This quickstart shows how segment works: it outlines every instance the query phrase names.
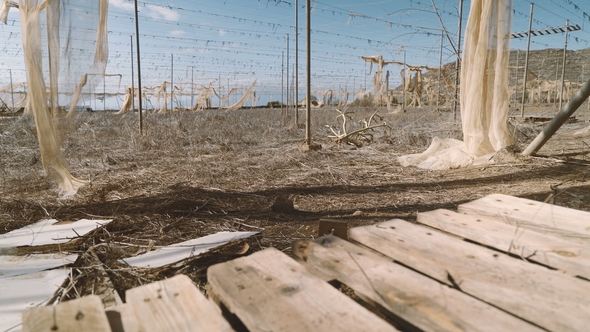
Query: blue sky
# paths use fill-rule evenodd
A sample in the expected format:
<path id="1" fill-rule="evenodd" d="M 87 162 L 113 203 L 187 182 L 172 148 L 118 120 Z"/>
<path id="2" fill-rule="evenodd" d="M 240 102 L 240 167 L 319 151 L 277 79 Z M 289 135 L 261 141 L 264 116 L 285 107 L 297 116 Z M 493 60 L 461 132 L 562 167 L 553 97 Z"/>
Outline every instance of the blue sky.
<path id="1" fill-rule="evenodd" d="M 286 35 L 290 35 L 289 76 L 293 75 L 295 47 L 295 0 L 165 0 L 139 1 L 140 46 L 142 53 L 142 85 L 153 86 L 171 80 L 171 58 L 174 54 L 174 84 L 189 89 L 189 83 L 212 85 L 223 93 L 229 88 L 245 88 L 256 79 L 258 96 L 263 100 L 280 100 L 281 78 L 286 76 Z M 388 60 L 403 61 L 405 54 L 408 64 L 438 66 L 442 27 L 430 0 L 324 0 L 312 2 L 312 90 L 341 89 L 356 93 L 362 84 L 371 87 L 371 76 L 367 75 L 369 68 L 359 57 L 381 54 Z M 110 0 L 109 13 L 109 34 L 110 48 L 108 74 L 123 74 L 122 86 L 131 85 L 130 36 L 134 34 L 134 2 L 127 0 Z M 584 30 L 569 34 L 568 49 L 589 48 L 590 32 L 585 23 L 590 21 L 590 6 L 583 4 L 583 0 L 552 0 L 535 2 L 533 29 L 561 26 L 569 19 L 571 24 L 580 24 Z M 18 12 L 13 8 L 8 17 L 8 24 L 0 26 L 0 86 L 8 83 L 8 68 L 12 69 L 14 83 L 24 78 Z M 445 27 L 455 43 L 458 23 L 458 0 L 436 0 L 435 4 Z M 303 98 L 305 82 L 305 0 L 299 0 L 299 98 Z M 515 1 L 513 17 L 513 31 L 528 30 L 530 1 Z M 531 49 L 563 48 L 564 35 L 533 37 Z M 443 62 L 454 61 L 454 54 L 446 37 L 443 41 Z M 390 64 L 391 85 L 399 84 L 399 67 Z M 512 39 L 511 48 L 526 49 L 526 39 Z M 118 79 L 111 77 L 107 79 L 108 90 L 117 90 Z M 464 1 L 463 29 L 468 16 L 470 1 Z"/>

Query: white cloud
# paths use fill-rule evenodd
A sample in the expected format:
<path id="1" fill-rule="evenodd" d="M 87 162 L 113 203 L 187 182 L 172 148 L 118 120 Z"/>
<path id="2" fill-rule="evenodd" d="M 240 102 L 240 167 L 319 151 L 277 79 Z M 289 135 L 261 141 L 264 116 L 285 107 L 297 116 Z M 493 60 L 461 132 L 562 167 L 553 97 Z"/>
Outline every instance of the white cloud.
<path id="1" fill-rule="evenodd" d="M 226 31 L 228 30 L 220 29 L 219 30 L 219 36 L 223 36 L 227 35 L 228 32 Z"/>
<path id="2" fill-rule="evenodd" d="M 147 3 L 146 7 L 148 10 L 145 14 L 150 17 L 156 19 L 160 19 L 168 21 L 178 21 L 179 19 L 179 14 L 175 11 L 165 7 L 148 4 Z"/>
<path id="3" fill-rule="evenodd" d="M 128 11 L 134 11 L 134 3 L 132 2 L 126 2 L 122 0 L 109 0 L 109 5 L 112 6 Z"/>
<path id="4" fill-rule="evenodd" d="M 186 33 L 185 31 L 181 30 L 173 30 L 169 33 L 173 36 L 178 36 L 185 35 Z"/>

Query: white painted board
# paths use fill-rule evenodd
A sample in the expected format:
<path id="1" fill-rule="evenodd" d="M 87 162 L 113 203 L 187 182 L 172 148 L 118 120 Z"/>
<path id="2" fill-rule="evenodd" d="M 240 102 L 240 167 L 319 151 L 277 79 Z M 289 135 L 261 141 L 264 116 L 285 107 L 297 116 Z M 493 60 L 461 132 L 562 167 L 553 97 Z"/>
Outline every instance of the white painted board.
<path id="1" fill-rule="evenodd" d="M 120 260 L 120 262 L 125 263 L 132 266 L 148 268 L 160 267 L 169 264 L 194 256 L 201 254 L 211 249 L 225 244 L 229 242 L 245 238 L 259 234 L 258 232 L 228 232 L 224 231 L 198 238 L 160 248 L 137 256 Z"/>
<path id="2" fill-rule="evenodd" d="M 82 219 L 72 223 L 68 223 L 54 224 L 58 221 L 54 219 L 47 219 L 4 234 L 0 234 L 0 252 L 5 249 L 21 246 L 34 246 L 51 244 L 64 243 L 83 235 L 94 229 L 106 224 L 112 220 L 94 220 Z"/>
<path id="3" fill-rule="evenodd" d="M 22 319 L 21 315 L 23 311 L 43 305 L 48 300 L 52 297 L 55 292 L 61 285 L 70 272 L 70 269 L 54 269 L 56 270 L 44 271 L 23 275 L 4 278 L 0 279 L 0 331 L 17 331 L 21 329 Z"/>
<path id="4" fill-rule="evenodd" d="M 38 272 L 57 267 L 73 263 L 77 259 L 78 255 L 71 255 L 59 253 L 55 253 L 51 254 L 35 254 L 20 256 L 4 256 L 0 255 L 0 280 L 10 277 Z M 2 296 L 0 293 L 0 299 Z"/>

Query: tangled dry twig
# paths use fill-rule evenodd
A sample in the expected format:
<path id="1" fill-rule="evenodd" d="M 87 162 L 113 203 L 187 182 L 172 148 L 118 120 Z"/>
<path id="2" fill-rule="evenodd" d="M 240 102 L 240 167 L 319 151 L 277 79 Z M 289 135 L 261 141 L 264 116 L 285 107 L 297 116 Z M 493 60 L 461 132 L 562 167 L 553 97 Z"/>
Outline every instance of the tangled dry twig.
<path id="1" fill-rule="evenodd" d="M 343 112 L 339 109 L 334 109 L 339 113 L 336 119 L 338 125 L 342 127 L 342 130 L 336 128 L 336 126 L 330 125 L 325 125 L 331 130 L 334 135 L 328 135 L 328 137 L 335 140 L 339 144 L 345 143 L 360 146 L 364 143 L 370 143 L 373 139 L 373 135 L 371 132 L 376 128 L 387 126 L 385 122 L 378 124 L 372 125 L 373 122 L 382 121 L 383 117 L 377 114 L 378 109 L 367 119 L 366 117 L 358 122 L 364 126 L 349 133 L 347 126 L 348 125 L 347 120 L 353 120 L 349 114 L 354 113 L 345 108 Z"/>

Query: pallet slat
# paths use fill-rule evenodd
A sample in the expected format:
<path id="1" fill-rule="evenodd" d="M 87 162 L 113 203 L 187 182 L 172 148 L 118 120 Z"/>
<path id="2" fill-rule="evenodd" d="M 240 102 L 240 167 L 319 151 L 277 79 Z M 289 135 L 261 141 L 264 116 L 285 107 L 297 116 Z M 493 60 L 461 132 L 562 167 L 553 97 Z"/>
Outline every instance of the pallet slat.
<path id="1" fill-rule="evenodd" d="M 304 267 L 273 247 L 245 257 L 212 266 L 208 270 L 208 283 L 210 297 L 227 308 L 231 313 L 235 314 L 250 331 L 396 331 L 393 327 L 327 283 L 307 272 Z"/>
<path id="2" fill-rule="evenodd" d="M 112 332 L 142 332 L 141 325 L 138 320 L 133 310 L 129 304 L 121 304 L 114 307 L 110 307 L 105 311 L 111 327 Z"/>
<path id="3" fill-rule="evenodd" d="M 590 283 L 537 265 L 531 264 L 436 231 L 401 220 L 392 220 L 375 226 L 359 227 L 351 229 L 349 233 L 351 239 L 442 282 L 460 289 L 464 292 L 547 329 L 554 330 L 585 330 L 590 324 Z"/>
<path id="4" fill-rule="evenodd" d="M 86 331 L 106 332 L 111 331 L 110 325 L 104 310 L 100 297 L 96 295 L 92 295 L 61 303 L 56 306 L 46 306 L 37 308 L 23 312 L 23 332 L 48 331 L 73 332 Z"/>
<path id="5" fill-rule="evenodd" d="M 577 210 L 554 205 L 517 197 L 499 194 L 493 194 L 468 203 L 462 204 L 458 206 L 458 212 L 463 213 L 490 216 L 500 218 L 513 225 L 560 237 L 587 245 L 590 245 L 590 212 Z"/>
<path id="6" fill-rule="evenodd" d="M 533 231 L 504 223 L 501 219 L 475 215 L 466 215 L 443 209 L 420 213 L 417 218 L 418 222 L 443 231 L 468 239 L 472 241 L 546 265 L 556 269 L 560 269 L 574 275 L 582 276 L 590 280 L 590 247 L 561 238 Z"/>
<path id="7" fill-rule="evenodd" d="M 190 279 L 184 275 L 178 275 L 169 279 L 134 288 L 126 291 L 127 303 L 132 307 L 143 332 L 155 331 L 233 331 L 230 325 L 222 316 L 219 310 L 195 287 Z"/>
<path id="8" fill-rule="evenodd" d="M 300 240 L 293 244 L 293 253 L 313 269 L 318 269 L 324 275 L 328 275 L 352 288 L 357 293 L 377 303 L 397 317 L 423 331 L 537 331 L 541 329 L 450 287 L 393 262 L 367 249 L 355 245 L 333 236 L 327 236 L 314 241 Z"/>

